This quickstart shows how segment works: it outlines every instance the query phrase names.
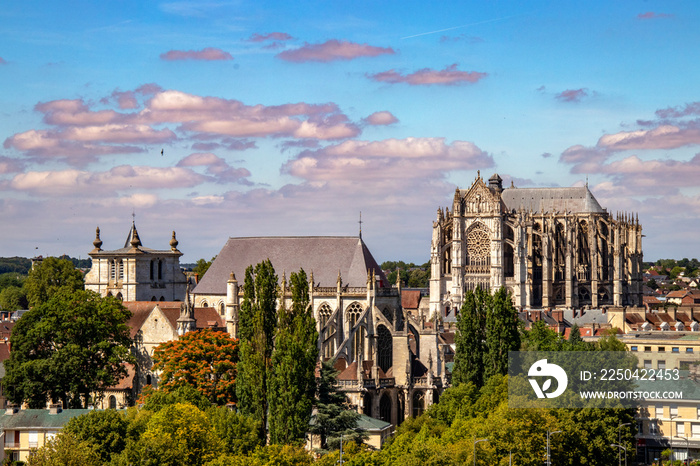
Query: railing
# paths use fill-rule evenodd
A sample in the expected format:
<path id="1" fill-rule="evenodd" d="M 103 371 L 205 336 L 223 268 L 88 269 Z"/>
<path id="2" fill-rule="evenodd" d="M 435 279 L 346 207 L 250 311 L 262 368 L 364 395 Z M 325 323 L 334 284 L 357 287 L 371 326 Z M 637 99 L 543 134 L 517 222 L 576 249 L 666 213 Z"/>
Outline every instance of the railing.
<path id="1" fill-rule="evenodd" d="M 5 443 L 5 449 L 16 449 L 20 448 L 20 446 L 19 442 L 15 442 L 11 440 L 7 440 L 6 438 Z"/>
<path id="2" fill-rule="evenodd" d="M 29 448 L 38 448 L 38 441 L 29 441 L 28 444 Z"/>
<path id="3" fill-rule="evenodd" d="M 376 387 L 374 379 L 364 379 L 363 382 L 363 386 L 366 388 L 374 388 Z"/>
<path id="4" fill-rule="evenodd" d="M 427 385 L 428 383 L 428 378 L 426 377 L 413 377 L 412 379 L 413 385 Z"/>
<path id="5" fill-rule="evenodd" d="M 391 377 L 393 378 L 380 378 L 379 381 L 379 386 L 383 388 L 384 387 L 390 387 L 395 385 L 395 378 Z"/>
<path id="6" fill-rule="evenodd" d="M 468 274 L 490 274 L 491 272 L 491 266 L 487 264 L 483 265 L 469 265 L 465 266 L 465 273 Z"/>
<path id="7" fill-rule="evenodd" d="M 339 380 L 337 384 L 340 388 L 347 387 L 354 387 L 359 385 L 359 382 L 355 380 Z"/>

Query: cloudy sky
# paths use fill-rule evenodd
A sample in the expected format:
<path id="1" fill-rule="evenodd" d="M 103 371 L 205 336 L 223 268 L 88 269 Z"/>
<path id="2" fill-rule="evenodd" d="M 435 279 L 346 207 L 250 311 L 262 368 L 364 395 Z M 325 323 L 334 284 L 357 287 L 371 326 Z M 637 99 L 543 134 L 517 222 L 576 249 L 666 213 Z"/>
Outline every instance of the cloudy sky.
<path id="1" fill-rule="evenodd" d="M 99 224 L 105 249 L 122 247 L 134 214 L 144 246 L 167 250 L 172 230 L 176 230 L 185 263 L 217 254 L 228 236 L 293 235 L 356 235 L 361 210 L 363 237 L 379 261 L 400 259 L 422 263 L 429 259 L 431 228 L 437 207 L 449 205 L 456 187 L 468 188 L 480 170 L 485 179 L 495 172 L 519 187 L 572 186 L 587 182 L 600 203 L 611 211 L 637 212 L 645 230 L 645 259 L 699 257 L 700 205 L 700 5 L 695 1 L 590 1 L 473 2 L 179 1 L 57 2 L 3 2 L 0 21 L 0 256 L 60 255 L 87 256 Z"/>

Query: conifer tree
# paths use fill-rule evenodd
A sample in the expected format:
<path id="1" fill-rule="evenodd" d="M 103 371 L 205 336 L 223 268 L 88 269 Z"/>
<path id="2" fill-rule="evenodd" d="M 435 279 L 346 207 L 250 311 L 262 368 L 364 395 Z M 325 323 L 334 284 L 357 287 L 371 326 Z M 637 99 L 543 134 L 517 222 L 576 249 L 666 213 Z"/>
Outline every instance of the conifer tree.
<path id="1" fill-rule="evenodd" d="M 277 320 L 276 300 L 277 294 L 277 277 L 269 259 L 246 269 L 244 285 L 244 298 L 239 315 L 240 334 L 240 348 L 236 392 L 241 413 L 247 415 L 260 422 L 261 429 L 259 433 L 261 439 L 265 439 L 265 428 L 267 424 L 268 402 L 268 375 L 270 370 L 275 328 Z"/>
<path id="2" fill-rule="evenodd" d="M 309 287 L 306 274 L 303 269 L 298 273 L 291 273 L 290 280 L 292 303 L 289 309 L 283 305 L 279 311 L 279 320 L 275 346 L 272 356 L 272 369 L 269 381 L 268 393 L 270 410 L 269 426 L 271 443 L 288 444 L 303 441 L 309 426 L 315 392 L 315 370 L 318 353 L 318 336 L 309 298 Z"/>
<path id="3" fill-rule="evenodd" d="M 475 291 L 467 291 L 463 299 L 463 303 L 457 321 L 457 331 L 455 335 L 456 352 L 452 380 L 453 385 L 471 382 L 477 387 L 483 386 L 484 380 L 483 365 L 486 348 L 485 343 L 486 336 L 485 331 L 486 309 L 490 295 L 478 286 Z"/>
<path id="4" fill-rule="evenodd" d="M 356 426 L 361 414 L 346 407 L 346 395 L 337 389 L 337 378 L 339 373 L 334 366 L 335 360 L 321 362 L 320 376 L 317 380 L 317 390 L 316 413 L 309 429 L 311 433 L 320 436 L 321 450 L 335 449 L 339 448 L 341 436 L 344 442 L 353 442 L 360 443 L 367 437 L 365 431 Z"/>
<path id="5" fill-rule="evenodd" d="M 486 313 L 486 348 L 484 364 L 485 369 L 484 380 L 488 380 L 494 374 L 506 375 L 508 370 L 508 352 L 520 350 L 520 336 L 517 312 L 512 303 L 512 299 L 503 286 L 489 298 L 490 304 Z"/>

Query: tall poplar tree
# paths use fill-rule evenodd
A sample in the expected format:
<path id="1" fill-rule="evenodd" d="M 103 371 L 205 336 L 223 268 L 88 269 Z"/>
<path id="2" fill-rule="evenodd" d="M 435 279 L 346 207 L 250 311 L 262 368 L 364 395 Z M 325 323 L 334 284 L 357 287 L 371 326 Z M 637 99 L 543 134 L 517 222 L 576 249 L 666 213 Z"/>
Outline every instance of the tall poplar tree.
<path id="1" fill-rule="evenodd" d="M 479 287 L 474 291 L 467 291 L 464 296 L 462 305 L 457 321 L 457 331 L 455 335 L 455 342 L 456 346 L 455 361 L 452 377 L 452 384 L 472 382 L 477 387 L 483 386 L 484 382 L 483 366 L 486 349 L 486 335 L 485 330 L 486 312 L 490 299 L 490 295 Z"/>
<path id="2" fill-rule="evenodd" d="M 496 374 L 505 375 L 508 370 L 508 352 L 520 350 L 520 336 L 517 312 L 512 303 L 511 297 L 504 287 L 500 287 L 490 298 L 490 305 L 486 313 L 486 348 L 484 364 L 485 370 L 484 376 L 485 380 Z"/>
<path id="3" fill-rule="evenodd" d="M 277 277 L 271 262 L 267 259 L 254 267 L 250 266 L 246 269 L 244 284 L 244 299 L 239 313 L 240 359 L 238 366 L 238 377 L 236 383 L 236 392 L 241 413 L 260 421 L 260 438 L 265 439 L 268 408 L 268 375 L 270 371 L 275 329 L 277 321 L 276 299 L 277 295 Z"/>
<path id="4" fill-rule="evenodd" d="M 315 370 L 318 353 L 318 334 L 309 299 L 309 286 L 305 272 L 302 268 L 299 273 L 292 273 L 290 277 L 290 285 L 292 297 L 292 303 L 290 309 L 283 305 L 279 310 L 279 320 L 275 346 L 272 356 L 272 370 L 269 378 L 268 393 L 270 411 L 269 426 L 271 443 L 290 444 L 303 441 L 309 426 L 315 392 Z M 282 295 L 280 301 L 285 302 Z"/>

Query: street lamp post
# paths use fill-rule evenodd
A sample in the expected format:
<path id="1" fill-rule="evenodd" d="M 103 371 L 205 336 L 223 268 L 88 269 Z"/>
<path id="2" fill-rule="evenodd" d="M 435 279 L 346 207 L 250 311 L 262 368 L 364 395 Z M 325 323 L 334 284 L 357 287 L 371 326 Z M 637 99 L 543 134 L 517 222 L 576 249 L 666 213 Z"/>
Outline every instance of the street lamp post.
<path id="1" fill-rule="evenodd" d="M 474 466 L 476 466 L 476 444 L 480 442 L 487 442 L 490 440 L 487 438 L 483 438 L 485 439 L 479 439 L 474 441 L 473 446 L 473 462 Z"/>
<path id="2" fill-rule="evenodd" d="M 550 435 L 553 434 L 557 433 L 561 433 L 563 431 L 557 430 L 559 431 L 549 431 L 548 429 L 547 434 L 547 453 L 546 451 L 547 457 L 547 466 L 551 466 L 550 451 Z"/>
<path id="3" fill-rule="evenodd" d="M 618 425 L 618 445 L 622 445 L 621 438 L 621 428 L 625 426 L 629 426 L 632 424 L 630 423 L 624 423 Z M 618 450 L 618 460 L 619 466 L 621 466 L 621 452 L 622 451 Z M 625 451 L 625 456 L 626 454 L 626 449 Z"/>
<path id="4" fill-rule="evenodd" d="M 675 436 L 675 438 L 677 438 L 685 440 L 686 444 L 686 460 L 688 463 L 689 465 L 689 441 L 687 437 L 683 436 Z"/>
<path id="5" fill-rule="evenodd" d="M 671 458 L 671 463 L 672 465 L 675 459 L 675 451 L 673 445 L 673 438 L 675 437 L 673 433 L 673 424 L 674 424 L 673 420 L 678 417 L 678 415 L 670 414 L 670 423 L 671 435 L 670 439 L 671 455 L 670 460 Z"/>
<path id="6" fill-rule="evenodd" d="M 627 449 L 623 446 L 619 444 L 612 444 L 609 446 L 614 447 L 616 447 L 622 450 L 624 450 L 625 456 L 625 466 L 627 466 Z M 621 451 L 619 450 L 618 450 L 619 452 Z"/>

